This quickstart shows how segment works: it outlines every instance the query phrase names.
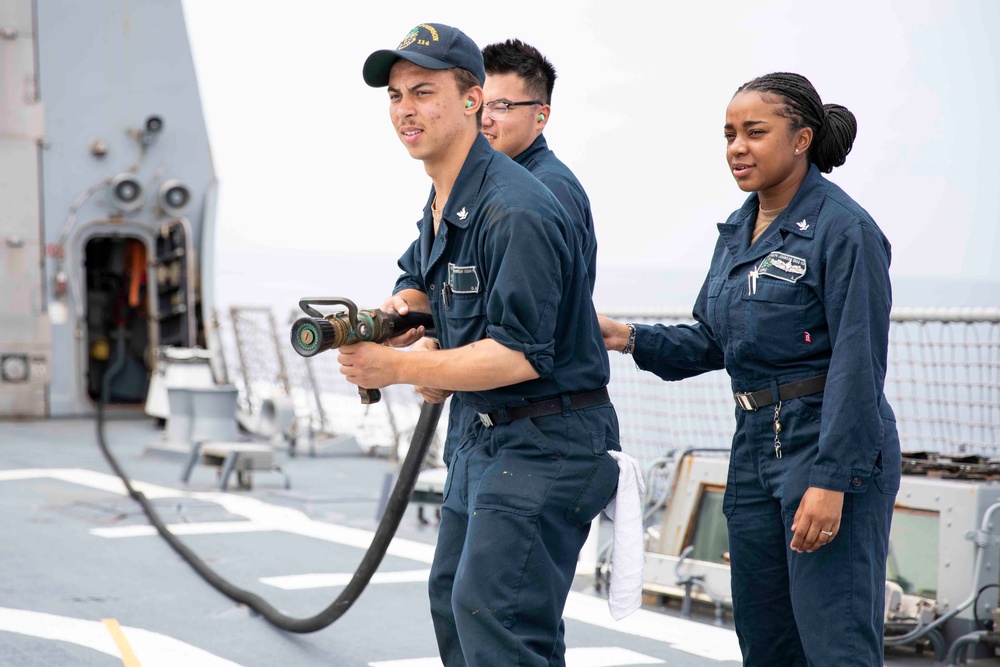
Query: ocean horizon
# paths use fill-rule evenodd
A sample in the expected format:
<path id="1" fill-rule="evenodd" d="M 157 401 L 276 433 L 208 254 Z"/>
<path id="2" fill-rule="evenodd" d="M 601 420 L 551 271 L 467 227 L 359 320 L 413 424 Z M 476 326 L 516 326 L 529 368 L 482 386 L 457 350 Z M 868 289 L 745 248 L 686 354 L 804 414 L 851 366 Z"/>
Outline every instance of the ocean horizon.
<path id="1" fill-rule="evenodd" d="M 297 303 L 303 297 L 343 297 L 354 301 L 362 309 L 377 308 L 391 292 L 399 273 L 395 255 L 363 255 L 316 251 L 261 250 L 217 250 L 214 280 L 215 306 L 221 317 L 231 306 L 263 306 L 271 308 L 279 320 L 299 311 Z M 707 257 L 703 272 L 644 266 L 603 265 L 599 261 L 594 300 L 598 312 L 615 313 L 673 311 L 692 308 L 711 259 Z M 931 276 L 892 276 L 894 307 L 1000 307 L 1000 277 Z"/>

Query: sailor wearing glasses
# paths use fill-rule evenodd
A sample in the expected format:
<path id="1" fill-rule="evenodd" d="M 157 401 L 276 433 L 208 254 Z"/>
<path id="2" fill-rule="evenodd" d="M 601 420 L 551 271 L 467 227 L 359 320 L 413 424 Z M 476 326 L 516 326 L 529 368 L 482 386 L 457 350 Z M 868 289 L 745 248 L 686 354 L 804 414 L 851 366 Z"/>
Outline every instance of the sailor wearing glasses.
<path id="1" fill-rule="evenodd" d="M 554 66 L 538 49 L 517 39 L 487 45 L 482 51 L 486 75 L 484 90 L 485 107 L 482 119 L 482 133 L 493 147 L 527 169 L 553 193 L 568 214 L 574 229 L 578 232 L 592 294 L 595 285 L 597 245 L 590 202 L 585 190 L 571 170 L 549 149 L 543 132 L 550 119 L 552 94 L 557 76 Z M 449 464 L 468 424 L 468 416 L 461 415 L 461 402 L 453 398 L 449 411 L 449 431 L 445 442 L 444 463 Z M 451 393 L 419 386 L 418 390 L 428 402 L 436 403 L 444 400 Z M 420 349 L 433 349 L 437 346 L 430 338 L 416 344 Z"/>
<path id="2" fill-rule="evenodd" d="M 483 92 L 486 103 L 482 131 L 494 149 L 499 150 L 527 169 L 551 191 L 566 210 L 574 226 L 579 232 L 592 293 L 595 285 L 597 244 L 589 198 L 576 176 L 548 147 L 543 132 L 550 119 L 552 94 L 556 76 L 555 68 L 537 49 L 518 40 L 514 39 L 492 44 L 482 49 L 487 77 Z"/>

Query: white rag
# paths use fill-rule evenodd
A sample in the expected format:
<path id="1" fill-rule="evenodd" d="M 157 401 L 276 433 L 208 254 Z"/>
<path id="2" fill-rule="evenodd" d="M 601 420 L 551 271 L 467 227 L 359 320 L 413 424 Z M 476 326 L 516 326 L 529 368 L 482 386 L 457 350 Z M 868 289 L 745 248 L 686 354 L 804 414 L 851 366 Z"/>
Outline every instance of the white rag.
<path id="1" fill-rule="evenodd" d="M 605 513 L 613 522 L 613 543 L 611 557 L 611 573 L 608 602 L 610 613 L 615 620 L 619 620 L 631 614 L 641 606 L 642 600 L 644 553 L 643 525 L 641 499 L 646 489 L 640 465 L 633 457 L 618 451 L 608 451 L 619 465 L 619 480 L 616 494 L 605 509 Z"/>

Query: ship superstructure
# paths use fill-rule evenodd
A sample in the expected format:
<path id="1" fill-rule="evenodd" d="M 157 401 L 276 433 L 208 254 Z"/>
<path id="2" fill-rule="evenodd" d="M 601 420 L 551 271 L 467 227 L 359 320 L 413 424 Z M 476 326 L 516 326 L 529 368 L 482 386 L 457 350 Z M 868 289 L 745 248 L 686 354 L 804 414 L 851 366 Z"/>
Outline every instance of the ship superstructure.
<path id="1" fill-rule="evenodd" d="M 0 7 L 0 53 L 2 57 L 0 112 L 0 268 L 7 289 L 0 291 L 0 418 L 85 415 L 93 412 L 103 372 L 122 355 L 125 363 L 110 381 L 111 403 L 144 402 L 157 346 L 204 347 L 203 313 L 209 312 L 215 178 L 181 3 L 126 0 L 100 5 L 62 0 L 6 0 Z"/>

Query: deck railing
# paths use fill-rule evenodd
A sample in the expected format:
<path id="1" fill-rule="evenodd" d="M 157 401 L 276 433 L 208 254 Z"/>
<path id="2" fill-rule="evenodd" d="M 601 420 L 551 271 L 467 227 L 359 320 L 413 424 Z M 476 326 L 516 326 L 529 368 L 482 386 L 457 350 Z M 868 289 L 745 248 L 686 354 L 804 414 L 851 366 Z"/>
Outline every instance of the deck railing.
<path id="1" fill-rule="evenodd" d="M 991 458 L 1000 458 L 1000 308 L 897 308 L 891 316 L 886 395 L 896 412 L 903 450 L 935 452 L 951 456 L 976 455 Z M 318 431 L 354 434 L 363 448 L 386 448 L 395 455 L 407 445 L 419 411 L 419 398 L 410 387 L 392 387 L 384 391 L 382 403 L 363 407 L 355 389 L 340 375 L 334 351 L 305 360 L 294 353 L 288 341 L 290 324 L 277 320 L 268 308 L 236 307 L 222 324 L 222 339 L 229 369 L 240 391 L 241 406 L 250 413 L 259 412 L 262 399 L 283 393 L 293 397 L 297 413 Z M 637 370 L 631 357 L 611 352 L 612 379 L 609 389 L 620 417 L 622 446 L 645 466 L 674 448 L 729 446 L 736 420 L 728 375 L 721 370 L 678 382 L 665 382 L 650 373 Z M 654 311 L 608 314 L 621 321 L 672 324 L 693 322 L 689 310 L 658 310 Z M 438 432 L 440 440 L 444 435 L 445 414 Z"/>
<path id="2" fill-rule="evenodd" d="M 900 308 L 892 310 L 885 393 L 895 412 L 903 450 L 908 452 L 925 451 L 953 456 L 976 455 L 992 458 L 1000 457 L 1000 308 Z M 623 446 L 642 462 L 650 462 L 672 448 L 729 446 L 735 425 L 735 405 L 728 375 L 721 370 L 677 382 L 665 382 L 650 373 L 637 370 L 631 358 L 612 352 L 612 396 L 620 416 Z M 689 311 L 680 310 L 608 314 L 621 321 L 672 324 L 694 322 Z"/>

